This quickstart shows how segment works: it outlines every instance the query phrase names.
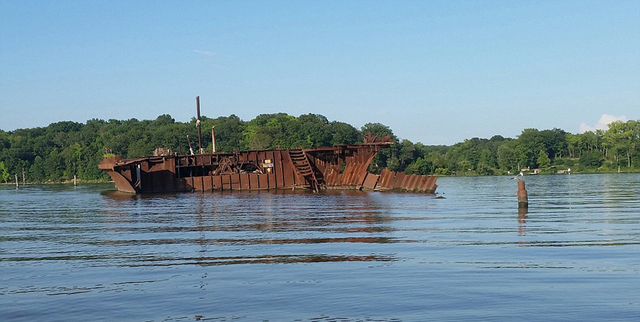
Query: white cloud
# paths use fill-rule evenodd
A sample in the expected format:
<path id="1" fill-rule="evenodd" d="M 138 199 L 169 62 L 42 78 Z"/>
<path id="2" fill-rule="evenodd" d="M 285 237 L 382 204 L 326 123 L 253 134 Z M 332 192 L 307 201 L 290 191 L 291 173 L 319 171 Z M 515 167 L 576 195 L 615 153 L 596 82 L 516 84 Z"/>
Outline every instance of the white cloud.
<path id="1" fill-rule="evenodd" d="M 198 49 L 193 49 L 193 53 L 194 51 L 195 53 L 209 56 L 212 56 L 216 54 L 216 52 L 200 50 Z"/>
<path id="2" fill-rule="evenodd" d="M 589 131 L 594 131 L 599 129 L 602 130 L 607 130 L 609 124 L 615 121 L 621 121 L 626 122 L 627 120 L 626 116 L 615 116 L 607 114 L 603 114 L 595 126 L 591 126 L 584 123 L 580 123 L 579 133 L 583 133 Z"/>

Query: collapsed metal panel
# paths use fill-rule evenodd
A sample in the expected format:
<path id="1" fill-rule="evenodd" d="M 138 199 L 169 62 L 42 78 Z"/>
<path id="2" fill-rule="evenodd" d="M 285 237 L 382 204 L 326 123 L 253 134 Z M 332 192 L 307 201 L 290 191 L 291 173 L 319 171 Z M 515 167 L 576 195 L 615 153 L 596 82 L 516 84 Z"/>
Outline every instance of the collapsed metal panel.
<path id="1" fill-rule="evenodd" d="M 366 177 L 362 186 L 366 189 L 373 190 L 375 189 L 376 185 L 377 184 L 380 177 L 381 176 L 377 175 L 369 173 Z"/>

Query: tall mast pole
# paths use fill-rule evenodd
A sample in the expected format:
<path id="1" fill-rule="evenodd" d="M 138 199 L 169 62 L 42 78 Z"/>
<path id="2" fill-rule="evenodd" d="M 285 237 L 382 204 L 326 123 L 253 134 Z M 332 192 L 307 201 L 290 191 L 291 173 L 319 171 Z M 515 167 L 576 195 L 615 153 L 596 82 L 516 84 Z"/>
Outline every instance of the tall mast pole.
<path id="1" fill-rule="evenodd" d="M 202 152 L 202 146 L 201 127 L 201 122 L 200 107 L 200 103 L 199 96 L 196 97 L 197 109 L 197 119 L 196 124 L 198 131 L 199 151 L 198 149 L 200 155 Z"/>

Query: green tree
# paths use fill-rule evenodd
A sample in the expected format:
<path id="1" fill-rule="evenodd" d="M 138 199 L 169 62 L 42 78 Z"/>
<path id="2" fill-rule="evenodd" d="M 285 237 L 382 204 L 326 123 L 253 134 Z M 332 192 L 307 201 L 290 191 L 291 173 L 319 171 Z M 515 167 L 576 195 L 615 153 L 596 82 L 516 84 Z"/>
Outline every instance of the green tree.
<path id="1" fill-rule="evenodd" d="M 542 137 L 537 129 L 527 128 L 529 129 L 524 129 L 517 139 L 518 143 L 517 149 L 519 156 L 519 161 L 521 162 L 521 166 L 535 166 L 537 162 L 538 151 L 545 148 Z"/>
<path id="2" fill-rule="evenodd" d="M 516 171 L 518 166 L 518 154 L 514 148 L 514 144 L 508 143 L 504 143 L 498 147 L 497 156 L 499 168 L 506 172 L 509 171 Z"/>
<path id="3" fill-rule="evenodd" d="M 316 114 L 307 114 L 298 116 L 298 121 L 300 124 L 299 130 L 301 135 L 305 142 L 304 147 L 318 147 L 331 145 L 332 137 L 331 128 L 328 121 L 324 116 Z M 290 133 L 291 136 L 294 133 Z"/>
<path id="4" fill-rule="evenodd" d="M 362 141 L 362 136 L 360 132 L 356 128 L 349 124 L 343 122 L 333 121 L 329 125 L 332 136 L 331 141 L 331 145 L 354 144 Z"/>
<path id="5" fill-rule="evenodd" d="M 538 154 L 537 163 L 540 169 L 546 169 L 550 167 L 551 161 L 549 157 L 545 151 L 544 150 L 540 150 Z"/>
<path id="6" fill-rule="evenodd" d="M 411 163 L 419 158 L 419 151 L 417 150 L 412 142 L 406 139 L 403 139 L 400 144 L 396 145 L 398 149 L 397 158 L 399 162 L 399 167 L 401 171 Z"/>
<path id="7" fill-rule="evenodd" d="M 586 167 L 593 168 L 593 167 L 597 168 L 601 166 L 603 161 L 603 159 L 602 154 L 598 151 L 593 151 L 589 152 L 586 152 L 582 154 L 579 160 L 579 164 Z"/>
<path id="8" fill-rule="evenodd" d="M 409 174 L 413 174 L 426 175 L 433 173 L 434 170 L 432 161 L 419 157 L 412 163 L 406 167 L 405 173 Z"/>
<path id="9" fill-rule="evenodd" d="M 5 165 L 4 162 L 0 161 L 0 179 L 2 179 L 2 182 L 7 182 L 10 176 L 8 169 Z"/>
<path id="10" fill-rule="evenodd" d="M 36 156 L 34 162 L 30 167 L 28 173 L 29 171 L 29 176 L 31 181 L 36 182 L 42 182 L 46 181 L 46 176 L 45 169 L 46 165 L 42 157 L 40 156 Z"/>
<path id="11" fill-rule="evenodd" d="M 362 125 L 361 131 L 363 134 L 368 132 L 369 133 L 374 136 L 382 138 L 382 137 L 389 136 L 393 141 L 397 141 L 397 137 L 394 135 L 392 130 L 387 126 L 380 123 L 366 123 L 363 127 Z"/>

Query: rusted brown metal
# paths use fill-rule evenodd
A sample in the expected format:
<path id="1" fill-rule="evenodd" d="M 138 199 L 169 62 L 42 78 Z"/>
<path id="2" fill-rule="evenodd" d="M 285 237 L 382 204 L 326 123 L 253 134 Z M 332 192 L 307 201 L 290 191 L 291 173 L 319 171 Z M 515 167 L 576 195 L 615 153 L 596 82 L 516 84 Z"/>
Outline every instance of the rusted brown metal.
<path id="1" fill-rule="evenodd" d="M 525 187 L 525 182 L 523 181 L 518 181 L 518 189 L 517 196 L 518 204 L 518 208 L 523 209 L 527 209 L 528 207 L 528 195 L 527 191 Z"/>
<path id="2" fill-rule="evenodd" d="M 149 193 L 164 192 L 229 190 L 242 191 L 307 188 L 316 191 L 323 189 L 341 189 L 396 190 L 434 193 L 437 186 L 435 177 L 428 176 L 410 175 L 385 169 L 379 175 L 368 173 L 367 169 L 377 152 L 388 146 L 390 142 L 376 142 L 351 145 L 345 145 L 321 148 L 285 150 L 269 150 L 191 155 L 165 155 L 126 160 L 118 158 L 108 158 L 103 160 L 99 167 L 107 172 L 113 179 L 118 190 L 133 193 Z"/>

